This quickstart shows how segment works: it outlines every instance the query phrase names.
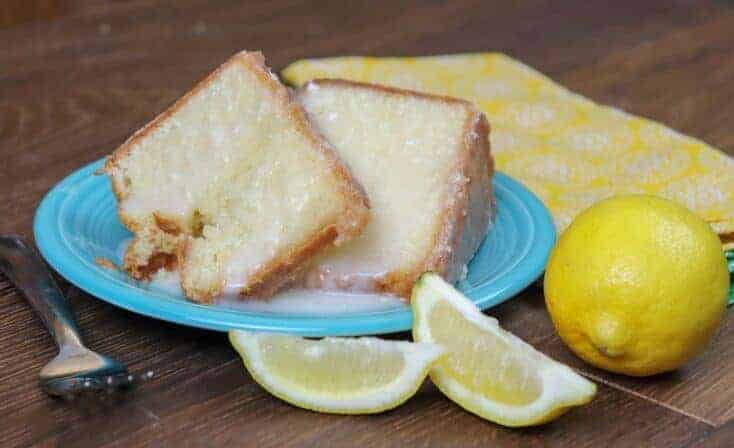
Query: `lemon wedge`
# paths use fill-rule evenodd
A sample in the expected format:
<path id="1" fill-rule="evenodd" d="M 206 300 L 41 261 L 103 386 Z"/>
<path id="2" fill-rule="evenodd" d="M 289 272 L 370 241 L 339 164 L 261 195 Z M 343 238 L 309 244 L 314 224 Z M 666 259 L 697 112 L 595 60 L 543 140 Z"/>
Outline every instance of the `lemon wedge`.
<path id="1" fill-rule="evenodd" d="M 319 340 L 311 340 L 289 335 L 270 333 L 256 333 L 234 330 L 229 332 L 229 340 L 241 356 L 247 369 L 258 384 L 277 397 L 295 406 L 321 412 L 344 414 L 361 414 L 376 413 L 396 407 L 414 395 L 426 377 L 431 365 L 443 354 L 443 348 L 434 344 L 383 340 L 375 338 L 326 338 Z"/>
<path id="2" fill-rule="evenodd" d="M 412 305 L 414 314 L 413 337 L 415 341 L 439 344 L 446 348 L 447 354 L 434 365 L 430 373 L 431 379 L 442 392 L 465 409 L 481 417 L 506 426 L 517 427 L 536 425 L 547 422 L 561 415 L 571 407 L 588 403 L 596 393 L 596 385 L 575 373 L 572 369 L 549 358 L 515 336 L 501 328 L 496 319 L 486 316 L 468 299 L 437 275 L 427 272 L 417 282 L 412 293 Z"/>

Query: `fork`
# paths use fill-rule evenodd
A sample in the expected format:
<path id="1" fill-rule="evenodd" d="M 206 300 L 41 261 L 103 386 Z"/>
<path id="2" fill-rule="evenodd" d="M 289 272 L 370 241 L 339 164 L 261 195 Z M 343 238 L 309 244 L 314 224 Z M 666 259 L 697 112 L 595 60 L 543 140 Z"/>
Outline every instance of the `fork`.
<path id="1" fill-rule="evenodd" d="M 68 302 L 62 294 L 48 269 L 34 249 L 18 235 L 0 235 L 0 269 L 16 287 L 20 289 L 41 319 L 58 347 L 59 353 L 40 370 L 39 382 L 42 389 L 51 396 L 72 397 L 84 392 L 101 391 L 110 391 L 131 386 L 134 377 L 129 374 L 125 366 L 113 359 L 90 350 L 85 347 Z"/>

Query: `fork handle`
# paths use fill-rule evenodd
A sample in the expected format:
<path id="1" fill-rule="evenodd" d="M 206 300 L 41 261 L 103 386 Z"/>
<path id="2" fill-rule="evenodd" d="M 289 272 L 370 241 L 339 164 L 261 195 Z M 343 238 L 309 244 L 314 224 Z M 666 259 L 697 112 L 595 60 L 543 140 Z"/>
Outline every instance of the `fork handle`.
<path id="1" fill-rule="evenodd" d="M 83 347 L 80 333 L 68 302 L 64 297 L 46 265 L 37 253 L 21 236 L 13 235 L 0 235 L 0 269 L 16 287 L 20 289 L 37 313 L 59 348 L 66 346 Z"/>

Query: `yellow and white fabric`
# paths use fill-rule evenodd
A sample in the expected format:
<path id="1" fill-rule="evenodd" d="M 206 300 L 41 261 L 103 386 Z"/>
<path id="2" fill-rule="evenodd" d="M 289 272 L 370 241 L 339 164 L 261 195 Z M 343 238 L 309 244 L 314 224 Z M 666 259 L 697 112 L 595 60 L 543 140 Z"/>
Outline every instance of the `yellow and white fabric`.
<path id="1" fill-rule="evenodd" d="M 297 86 L 316 78 L 340 78 L 382 84 L 462 98 L 473 102 L 486 113 L 492 128 L 491 139 L 492 149 L 499 169 L 521 181 L 539 196 L 551 211 L 560 233 L 581 210 L 608 196 L 624 193 L 646 193 L 660 195 L 683 203 L 708 222 L 721 237 L 727 247 L 734 247 L 734 159 L 701 141 L 681 134 L 661 124 L 595 103 L 562 87 L 539 72 L 503 54 L 483 53 L 409 58 L 344 57 L 296 61 L 282 72 L 283 79 Z"/>

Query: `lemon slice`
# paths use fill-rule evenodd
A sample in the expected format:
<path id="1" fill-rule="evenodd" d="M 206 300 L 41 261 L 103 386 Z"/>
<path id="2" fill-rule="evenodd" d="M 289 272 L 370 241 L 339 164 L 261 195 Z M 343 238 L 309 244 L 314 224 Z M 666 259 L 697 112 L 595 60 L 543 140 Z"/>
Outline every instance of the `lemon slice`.
<path id="1" fill-rule="evenodd" d="M 413 396 L 426 377 L 431 365 L 443 354 L 443 349 L 436 344 L 381 340 L 376 338 L 325 338 L 317 341 L 298 337 L 271 333 L 256 333 L 234 330 L 229 333 L 229 340 L 241 356 L 248 371 L 259 384 L 272 394 L 293 405 L 316 411 L 343 414 L 358 414 L 375 413 L 394 408 Z"/>
<path id="2" fill-rule="evenodd" d="M 441 344 L 448 352 L 435 364 L 430 373 L 431 379 L 444 394 L 467 410 L 484 418 L 506 426 L 518 427 L 541 424 L 559 416 L 571 407 L 589 402 L 595 394 L 596 386 L 566 366 L 550 359 L 499 326 L 497 320 L 483 314 L 472 302 L 435 274 L 426 273 L 417 282 L 412 293 L 412 304 L 414 315 L 413 336 L 415 341 Z"/>

